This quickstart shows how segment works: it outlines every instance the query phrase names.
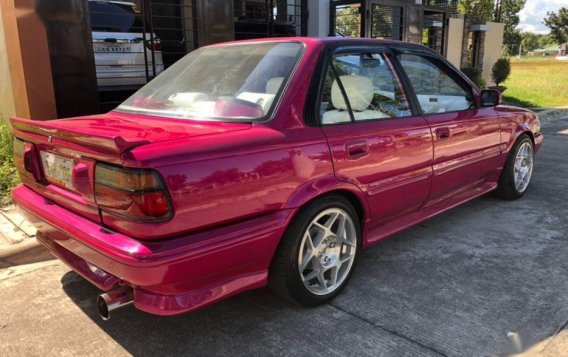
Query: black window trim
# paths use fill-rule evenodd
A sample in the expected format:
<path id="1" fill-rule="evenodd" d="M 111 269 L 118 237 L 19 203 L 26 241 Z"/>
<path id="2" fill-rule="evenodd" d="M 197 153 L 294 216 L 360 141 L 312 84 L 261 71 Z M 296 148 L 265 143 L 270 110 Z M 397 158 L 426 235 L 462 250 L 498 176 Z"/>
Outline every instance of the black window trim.
<path id="1" fill-rule="evenodd" d="M 331 61 L 329 64 L 329 68 L 330 68 L 333 75 L 333 76 L 337 82 L 343 98 L 347 107 L 347 110 L 350 118 L 350 122 L 353 123 L 355 122 L 355 118 L 347 93 L 333 62 Z M 319 117 L 320 123 L 322 118 L 320 118 Z M 320 107 L 321 105 L 321 98 L 320 100 Z"/>
<path id="2" fill-rule="evenodd" d="M 336 55 L 368 53 L 385 54 L 394 67 L 394 75 L 397 75 L 408 103 L 411 115 L 405 117 L 389 118 L 393 120 L 398 120 L 415 117 L 421 115 L 420 107 L 414 95 L 408 91 L 412 88 L 406 76 L 402 77 L 398 61 L 390 46 L 382 44 L 373 45 L 369 44 L 362 45 L 348 44 L 343 45 L 337 44 L 328 46 L 322 50 L 318 63 L 311 82 L 304 113 L 305 124 L 309 126 L 323 126 L 320 113 L 322 94 L 328 67 L 330 67 L 332 58 Z M 335 123 L 331 125 L 362 123 L 373 121 L 383 121 L 388 119 L 382 118 L 354 121 L 354 115 L 350 109 L 350 105 L 344 89 L 340 86 L 344 98 L 348 107 L 351 121 L 340 123 Z M 336 75 L 334 70 L 334 77 Z"/>

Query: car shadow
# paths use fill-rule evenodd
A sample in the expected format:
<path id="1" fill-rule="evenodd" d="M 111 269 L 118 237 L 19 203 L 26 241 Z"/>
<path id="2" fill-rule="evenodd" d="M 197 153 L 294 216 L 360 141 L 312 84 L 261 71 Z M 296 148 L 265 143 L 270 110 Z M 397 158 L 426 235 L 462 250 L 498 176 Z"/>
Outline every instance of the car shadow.
<path id="1" fill-rule="evenodd" d="M 344 291 L 331 303 L 315 308 L 306 308 L 289 303 L 273 295 L 265 288 L 241 294 L 191 313 L 170 317 L 160 317 L 144 313 L 128 306 L 113 312 L 109 321 L 102 321 L 97 313 L 96 298 L 100 291 L 74 272 L 67 272 L 61 280 L 64 292 L 96 325 L 131 354 L 141 356 L 190 354 L 207 355 L 395 355 L 402 351 L 414 351 L 419 355 L 457 351 L 464 355 L 493 355 L 511 349 L 507 331 L 517 331 L 529 346 L 552 335 L 561 316 L 544 308 L 541 301 L 562 303 L 565 299 L 565 276 L 561 270 L 550 271 L 550 264 L 565 265 L 564 251 L 556 246 L 558 238 L 552 220 L 543 212 L 533 212 L 526 205 L 544 208 L 545 201 L 552 206 L 561 204 L 561 196 L 551 202 L 547 185 L 535 185 L 522 201 L 505 201 L 486 195 L 406 230 L 363 252 L 351 281 Z M 522 212 L 523 221 L 516 221 Z"/>
<path id="2" fill-rule="evenodd" d="M 176 355 L 194 353 L 201 355 L 232 355 L 238 351 L 265 350 L 266 346 L 253 347 L 274 334 L 273 330 L 276 326 L 288 324 L 291 316 L 294 320 L 301 319 L 305 309 L 276 297 L 266 289 L 260 289 L 241 294 L 191 313 L 168 317 L 161 317 L 142 312 L 130 305 L 112 312 L 110 321 L 103 321 L 97 313 L 96 297 L 102 292 L 73 271 L 69 271 L 61 279 L 62 287 L 67 296 L 100 328 L 130 353 L 137 356 Z M 313 314 L 318 308 L 307 310 Z"/>
<path id="3" fill-rule="evenodd" d="M 259 289 L 241 294 L 191 313 L 169 317 L 161 317 L 142 312 L 130 305 L 112 312 L 110 321 L 103 321 L 98 315 L 95 298 L 102 292 L 73 271 L 67 272 L 61 280 L 63 290 L 75 304 L 100 328 L 130 353 L 137 356 L 172 355 L 187 354 L 189 350 L 198 355 L 229 355 L 238 354 L 291 355 L 295 347 L 306 353 L 303 349 L 311 341 L 305 335 L 306 323 L 310 322 L 318 339 L 325 340 L 336 335 L 338 315 L 350 321 L 347 325 L 363 327 L 361 335 L 370 338 L 384 339 L 365 319 L 365 312 L 354 312 L 346 306 L 352 302 L 361 303 L 356 295 L 361 291 L 369 302 L 379 300 L 381 288 L 395 288 L 397 281 L 407 281 L 411 284 L 413 272 L 409 270 L 397 270 L 400 260 L 414 259 L 418 254 L 410 252 L 418 245 L 430 245 L 438 239 L 435 234 L 415 238 L 431 224 L 427 221 L 398 234 L 363 252 L 353 278 L 343 294 L 329 304 L 314 308 L 306 308 L 286 301 L 274 295 L 267 289 Z M 441 219 L 458 218 L 470 211 L 480 211 L 497 200 L 489 195 L 483 198 L 443 214 Z M 349 355 L 349 346 L 323 346 L 315 355 L 335 354 L 342 350 Z M 379 275 L 378 270 L 389 272 L 388 276 Z M 412 315 L 418 311 L 407 310 L 404 314 Z M 432 282 L 431 289 L 437 290 L 436 282 Z M 369 352 L 375 351 L 376 347 L 372 347 Z M 369 277 L 373 283 L 369 285 Z"/>

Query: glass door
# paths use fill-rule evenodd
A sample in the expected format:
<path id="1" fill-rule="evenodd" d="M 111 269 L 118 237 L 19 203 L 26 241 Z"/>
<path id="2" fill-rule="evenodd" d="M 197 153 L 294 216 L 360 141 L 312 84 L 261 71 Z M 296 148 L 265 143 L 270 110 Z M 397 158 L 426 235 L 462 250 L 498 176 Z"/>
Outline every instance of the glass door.
<path id="1" fill-rule="evenodd" d="M 422 34 L 422 44 L 432 49 L 439 54 L 444 55 L 445 33 L 446 12 L 439 12 L 424 10 L 424 16 Z"/>
<path id="2" fill-rule="evenodd" d="M 382 1 L 379 3 L 373 0 L 370 4 L 370 29 L 369 33 L 371 38 L 375 38 L 399 40 L 403 40 L 404 24 L 404 7 L 401 6 L 391 5 Z"/>
<path id="3" fill-rule="evenodd" d="M 234 0 L 234 7 L 235 31 L 235 39 L 238 40 L 268 37 L 299 36 L 304 35 L 306 30 L 303 28 L 304 12 L 307 2 L 304 0 Z"/>
<path id="4" fill-rule="evenodd" d="M 330 31 L 329 36 L 350 37 L 364 37 L 364 6 L 362 2 L 346 1 L 330 1 Z"/>

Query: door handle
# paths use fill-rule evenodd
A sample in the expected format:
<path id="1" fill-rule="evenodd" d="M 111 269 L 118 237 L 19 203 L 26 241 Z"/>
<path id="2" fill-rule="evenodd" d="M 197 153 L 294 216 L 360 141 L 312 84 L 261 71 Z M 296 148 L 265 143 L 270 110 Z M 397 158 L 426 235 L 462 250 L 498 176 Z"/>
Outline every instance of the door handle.
<path id="1" fill-rule="evenodd" d="M 451 131 L 449 127 L 440 127 L 442 128 L 438 128 L 434 131 L 436 132 L 436 137 L 440 140 L 442 140 L 449 139 L 451 135 Z"/>
<path id="2" fill-rule="evenodd" d="M 369 146 L 367 141 L 358 141 L 357 142 L 353 142 L 345 144 L 346 148 L 347 156 L 349 158 L 359 158 L 368 155 L 369 151 Z"/>

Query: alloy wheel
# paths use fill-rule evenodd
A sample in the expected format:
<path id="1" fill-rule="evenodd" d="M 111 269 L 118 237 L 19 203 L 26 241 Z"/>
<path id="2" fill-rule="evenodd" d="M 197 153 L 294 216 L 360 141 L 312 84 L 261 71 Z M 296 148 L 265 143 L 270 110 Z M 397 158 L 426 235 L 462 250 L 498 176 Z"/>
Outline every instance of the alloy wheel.
<path id="1" fill-rule="evenodd" d="M 300 247 L 298 259 L 299 273 L 305 288 L 310 292 L 316 295 L 328 295 L 340 287 L 349 274 L 354 262 L 357 246 L 357 236 L 353 220 L 347 212 L 339 208 L 330 208 L 318 214 L 310 223 L 303 236 Z"/>
<path id="2" fill-rule="evenodd" d="M 516 190 L 520 193 L 523 193 L 527 188 L 531 178 L 533 169 L 534 162 L 533 158 L 534 154 L 532 146 L 530 142 L 526 141 L 519 146 L 516 154 L 514 166 L 514 182 Z"/>

